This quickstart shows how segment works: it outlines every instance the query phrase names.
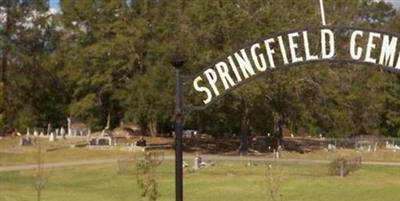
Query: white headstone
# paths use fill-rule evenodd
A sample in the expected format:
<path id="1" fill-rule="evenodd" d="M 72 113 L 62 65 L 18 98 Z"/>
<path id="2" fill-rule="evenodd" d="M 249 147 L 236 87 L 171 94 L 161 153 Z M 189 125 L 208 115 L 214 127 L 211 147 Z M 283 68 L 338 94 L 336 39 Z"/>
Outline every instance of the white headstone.
<path id="1" fill-rule="evenodd" d="M 49 123 L 47 128 L 47 132 L 46 135 L 50 135 L 51 133 L 50 134 L 51 130 L 51 124 Z"/>
<path id="2" fill-rule="evenodd" d="M 88 133 L 86 137 L 88 141 L 90 141 L 91 135 L 91 129 L 89 127 L 88 132 Z"/>
<path id="3" fill-rule="evenodd" d="M 72 130 L 71 125 L 72 127 L 72 122 L 71 118 L 69 118 L 67 119 L 68 125 L 67 124 L 68 128 L 68 136 L 72 136 Z"/>
<path id="4" fill-rule="evenodd" d="M 51 132 L 50 134 L 49 141 L 52 142 L 56 140 L 56 138 L 54 132 Z"/>
<path id="5" fill-rule="evenodd" d="M 194 170 L 198 170 L 200 167 L 200 165 L 202 161 L 201 157 L 197 154 L 195 158 L 194 159 L 194 164 L 193 168 Z"/>
<path id="6" fill-rule="evenodd" d="M 61 127 L 60 132 L 61 136 L 64 136 L 66 133 L 65 129 L 63 128 L 65 127 Z"/>

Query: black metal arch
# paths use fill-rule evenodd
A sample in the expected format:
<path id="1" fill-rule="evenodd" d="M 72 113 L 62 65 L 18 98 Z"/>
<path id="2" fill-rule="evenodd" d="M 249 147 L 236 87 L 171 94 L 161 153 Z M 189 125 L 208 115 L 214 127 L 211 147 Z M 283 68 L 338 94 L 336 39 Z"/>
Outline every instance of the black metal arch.
<path id="1" fill-rule="evenodd" d="M 306 61 L 295 63 L 291 63 L 283 65 L 279 65 L 272 69 L 269 69 L 263 72 L 261 72 L 247 79 L 240 82 L 234 86 L 224 91 L 219 95 L 215 97 L 208 103 L 202 106 L 196 106 L 185 103 L 184 108 L 188 110 L 205 110 L 210 106 L 217 101 L 221 99 L 226 95 L 257 78 L 275 72 L 273 71 L 288 69 L 291 67 L 302 66 L 309 64 L 312 64 L 326 62 L 330 63 L 351 64 L 365 65 L 367 66 L 379 68 L 389 72 L 394 73 L 400 74 L 400 70 L 393 67 L 388 67 L 384 65 L 366 62 L 361 60 L 345 59 L 334 58 L 332 59 L 323 59 L 310 61 Z M 184 85 L 188 80 L 192 81 L 197 77 L 202 75 L 205 70 L 212 68 L 218 63 L 225 60 L 228 56 L 233 54 L 237 52 L 242 49 L 250 48 L 254 44 L 261 42 L 267 39 L 296 32 L 309 31 L 317 31 L 322 29 L 326 29 L 344 31 L 356 30 L 368 32 L 373 32 L 388 35 L 394 37 L 400 38 L 400 35 L 396 33 L 387 32 L 380 30 L 376 30 L 364 28 L 329 26 L 322 26 L 318 27 L 314 27 L 310 28 L 299 29 L 276 33 L 266 35 L 260 39 L 251 42 L 217 59 L 198 73 L 192 76 L 184 76 Z M 400 44 L 400 40 L 398 41 Z"/>

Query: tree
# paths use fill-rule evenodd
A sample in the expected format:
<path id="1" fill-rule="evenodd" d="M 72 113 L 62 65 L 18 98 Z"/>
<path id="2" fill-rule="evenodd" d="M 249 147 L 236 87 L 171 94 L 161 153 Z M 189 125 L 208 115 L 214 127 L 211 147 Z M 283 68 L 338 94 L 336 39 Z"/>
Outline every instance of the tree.
<path id="1" fill-rule="evenodd" d="M 86 122 L 95 130 L 104 128 L 109 113 L 111 117 L 111 127 L 115 126 L 122 120 L 139 123 L 151 134 L 170 132 L 172 127 L 174 100 L 174 73 L 168 62 L 170 55 L 176 52 L 185 53 L 189 59 L 183 74 L 193 75 L 209 64 L 213 59 L 221 57 L 249 42 L 271 33 L 321 25 L 318 4 L 307 0 L 287 0 L 283 1 L 263 0 L 167 0 L 104 1 L 100 0 L 61 0 L 61 13 L 49 14 L 46 0 L 25 0 L 21 1 L 1 0 L 0 15 L 4 17 L 0 21 L 0 97 L 0 128 L 16 127 L 20 129 L 29 126 L 62 125 L 68 115 Z M 309 135 L 344 136 L 361 133 L 389 133 L 394 136 L 397 125 L 396 78 L 379 70 L 365 69 L 361 66 L 320 63 L 271 73 L 234 92 L 204 111 L 198 112 L 185 111 L 185 126 L 218 136 L 225 134 L 260 134 L 273 133 L 279 128 L 285 127 L 296 133 Z M 358 1 L 336 0 L 325 0 L 327 23 L 331 25 L 347 25 L 370 28 L 383 28 L 397 32 L 399 18 L 392 6 L 381 1 L 363 0 Z M 195 92 L 185 89 L 186 104 L 196 98 Z M 338 44 L 338 51 L 348 50 L 347 44 Z M 320 48 L 317 43 L 312 49 Z"/>
<path id="2" fill-rule="evenodd" d="M 140 24 L 140 20 L 136 20 L 132 10 L 122 1 L 114 1 L 110 2 L 100 1 L 85 1 L 81 3 L 76 3 L 73 1 L 62 1 L 61 6 L 63 13 L 62 19 L 69 32 L 68 44 L 64 44 L 68 47 L 66 55 L 64 71 L 69 80 L 69 89 L 72 95 L 68 113 L 72 116 L 88 122 L 94 129 L 99 129 L 104 126 L 109 112 L 112 118 L 111 125 L 116 125 L 123 116 L 123 112 L 121 108 L 121 100 L 117 98 L 124 92 L 120 89 L 123 89 L 127 83 L 137 72 L 142 71 L 140 63 L 141 53 L 137 48 L 135 43 L 140 37 L 144 25 Z"/>
<path id="3" fill-rule="evenodd" d="M 3 116 L 2 128 L 9 127 L 25 128 L 30 125 L 41 126 L 46 125 L 48 121 L 57 125 L 63 110 L 60 99 L 62 99 L 59 88 L 60 84 L 58 77 L 56 75 L 53 61 L 54 55 L 52 53 L 57 42 L 57 27 L 53 20 L 53 15 L 48 12 L 48 2 L 44 0 L 16 1 L 4 0 L 2 2 L 5 18 L 4 23 L 0 27 L 2 62 L 1 67 L 2 105 L 0 106 Z"/>

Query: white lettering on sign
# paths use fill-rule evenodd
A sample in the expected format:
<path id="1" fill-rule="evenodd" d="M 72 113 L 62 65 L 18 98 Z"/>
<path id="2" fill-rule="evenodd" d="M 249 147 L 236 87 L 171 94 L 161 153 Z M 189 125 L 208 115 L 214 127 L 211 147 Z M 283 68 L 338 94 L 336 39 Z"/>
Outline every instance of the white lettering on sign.
<path id="1" fill-rule="evenodd" d="M 221 80 L 222 80 L 225 90 L 229 89 L 230 87 L 235 86 L 235 84 L 229 73 L 229 70 L 227 64 L 224 62 L 218 62 L 220 63 L 216 64 L 216 68 L 217 70 Z"/>
<path id="2" fill-rule="evenodd" d="M 297 54 L 298 45 L 295 40 L 295 39 L 299 37 L 299 33 L 297 31 L 296 33 L 292 33 L 288 34 L 289 42 L 289 48 L 291 53 L 292 63 L 302 62 L 303 61 L 303 57 L 298 57 Z"/>
<path id="3" fill-rule="evenodd" d="M 386 66 L 393 67 L 394 63 L 397 45 L 398 39 L 399 38 L 395 37 L 390 38 L 390 36 L 386 35 L 384 35 L 381 49 L 381 53 L 379 61 L 379 64 L 382 65 Z"/>
<path id="4" fill-rule="evenodd" d="M 282 36 L 278 36 L 277 38 L 278 38 L 280 48 L 282 56 L 284 63 L 284 64 L 288 64 L 289 62 L 287 57 L 286 50 L 283 40 Z"/>
<path id="5" fill-rule="evenodd" d="M 201 78 L 203 77 L 197 77 L 194 81 L 194 86 L 195 90 L 202 93 L 202 92 L 206 93 L 207 97 L 208 98 L 203 101 L 204 103 L 205 104 L 206 104 L 210 102 L 212 98 L 212 94 L 210 90 L 206 87 L 199 86 L 199 82 L 204 80 Z"/>
<path id="6" fill-rule="evenodd" d="M 333 30 L 323 29 L 321 31 L 321 41 L 322 59 L 330 59 L 334 57 L 335 53 L 335 42 Z M 329 52 L 327 49 L 327 39 L 329 42 Z"/>
<path id="7" fill-rule="evenodd" d="M 372 58 L 372 56 L 371 55 L 373 50 L 377 47 L 376 46 L 374 39 L 378 39 L 382 36 L 378 33 L 371 32 L 369 35 L 368 42 L 367 46 L 365 60 L 363 61 L 376 64 L 377 60 L 378 59 Z"/>
<path id="8" fill-rule="evenodd" d="M 362 37 L 363 35 L 363 31 L 354 31 L 351 37 L 350 46 L 350 53 L 351 57 L 353 60 L 357 60 L 361 59 L 363 50 L 361 47 L 356 47 L 357 41 L 357 37 Z"/>
<path id="9" fill-rule="evenodd" d="M 255 74 L 255 72 L 249 59 L 245 50 L 246 49 L 239 50 L 241 51 L 239 52 L 242 54 L 236 53 L 234 55 L 237 61 L 245 79 L 247 79 L 251 76 Z"/>
<path id="10" fill-rule="evenodd" d="M 275 55 L 275 51 L 272 47 L 271 49 L 271 44 L 275 42 L 275 41 L 272 37 L 271 39 L 265 40 L 266 51 L 268 56 L 268 58 L 270 65 L 271 68 L 275 68 L 276 67 L 275 64 L 273 56 L 274 53 Z"/>
<path id="11" fill-rule="evenodd" d="M 242 80 L 242 79 L 238 70 L 235 63 L 234 62 L 233 58 L 231 57 L 233 56 L 229 56 L 228 59 L 229 62 L 231 66 L 237 80 L 237 82 L 241 82 Z"/>
<path id="12" fill-rule="evenodd" d="M 335 30 L 324 27 L 316 30 L 317 34 L 310 34 L 311 31 L 296 31 L 267 38 L 253 44 L 234 53 L 219 61 L 214 65 L 206 69 L 198 76 L 193 79 L 193 89 L 205 97 L 201 100 L 205 105 L 211 102 L 223 92 L 236 87 L 246 80 L 256 76 L 266 71 L 286 66 L 292 64 L 301 64 L 301 62 L 332 59 L 348 61 L 348 59 L 361 63 L 370 63 L 396 69 L 400 69 L 400 58 L 398 50 L 399 46 L 399 42 L 398 37 L 386 34 L 370 31 L 358 30 L 354 29 L 346 33 L 335 39 Z M 340 40 L 342 47 L 348 47 L 348 50 L 341 51 L 336 51 L 336 40 Z M 344 45 L 347 41 L 348 45 Z"/>
<path id="13" fill-rule="evenodd" d="M 310 51 L 310 47 L 309 42 L 308 33 L 307 31 L 303 31 L 303 37 L 305 52 L 307 62 L 308 61 L 314 60 L 318 60 L 318 56 L 316 55 L 311 55 Z"/>
<path id="14" fill-rule="evenodd" d="M 218 89 L 216 85 L 217 81 L 218 81 L 217 78 L 216 72 L 212 69 L 207 69 L 204 73 L 204 74 L 206 77 L 209 83 L 213 90 L 215 95 L 218 96 L 220 94 Z"/>
<path id="15" fill-rule="evenodd" d="M 257 50 L 261 49 L 261 47 L 259 43 L 255 43 L 251 48 L 251 52 L 252 58 L 254 62 L 257 69 L 262 72 L 263 70 L 264 72 L 267 68 L 267 66 L 265 58 L 263 54 L 257 54 Z M 261 61 L 261 65 L 260 63 Z"/>

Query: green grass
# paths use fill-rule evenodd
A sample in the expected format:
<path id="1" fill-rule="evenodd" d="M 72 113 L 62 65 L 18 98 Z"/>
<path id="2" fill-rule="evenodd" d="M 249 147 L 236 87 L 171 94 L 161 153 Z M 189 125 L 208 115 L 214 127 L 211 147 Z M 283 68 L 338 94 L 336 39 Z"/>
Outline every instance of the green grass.
<path id="1" fill-rule="evenodd" d="M 358 155 L 362 156 L 363 160 L 365 161 L 388 162 L 400 162 L 400 152 L 394 152 L 390 150 L 379 150 L 376 152 L 358 151 L 347 149 L 343 149 L 345 150 L 329 151 L 324 151 L 324 150 L 309 152 L 311 153 L 302 154 L 295 152 L 288 152 L 284 151 L 282 154 L 282 158 L 301 159 L 324 160 L 332 160 L 338 157 L 339 156 L 347 156 Z"/>
<path id="2" fill-rule="evenodd" d="M 400 167 L 366 166 L 345 178 L 330 176 L 326 174 L 326 167 L 319 165 L 308 166 L 302 165 L 284 165 L 272 164 L 271 174 L 275 185 L 280 187 L 279 193 L 283 195 L 281 200 L 292 201 L 390 201 L 397 200 L 400 196 Z M 43 192 L 43 201 L 85 201 L 89 200 L 104 201 L 138 201 L 143 200 L 139 195 L 139 191 L 135 175 L 117 175 L 116 165 L 109 165 L 68 168 L 64 169 L 44 170 L 47 180 L 46 188 Z M 184 176 L 184 199 L 190 201 L 251 201 L 266 200 L 267 181 L 266 166 L 261 164 L 255 167 L 246 167 L 244 162 L 217 162 L 216 166 L 195 172 L 185 171 Z M 35 200 L 34 182 L 35 170 L 22 172 L 0 173 L 0 201 L 26 201 Z M 174 167 L 172 163 L 167 162 L 158 168 L 157 179 L 159 183 L 161 195 L 159 201 L 174 201 Z"/>
<path id="3" fill-rule="evenodd" d="M 43 157 L 45 163 L 76 161 L 99 159 L 124 158 L 132 156 L 132 152 L 122 151 L 118 148 L 112 148 L 104 150 L 83 148 L 68 148 L 47 152 L 44 151 L 48 148 L 73 144 L 81 140 L 72 139 L 66 140 L 59 140 L 55 142 L 50 142 L 46 139 L 42 139 Z M 286 151 L 282 152 L 282 157 L 286 159 L 300 159 L 323 160 L 331 160 L 335 159 L 339 156 L 356 155 L 361 155 L 364 161 L 395 162 L 400 162 L 400 152 L 394 152 L 387 150 L 380 150 L 376 152 L 357 152 L 353 150 L 340 150 L 332 152 L 321 150 L 303 154 L 295 152 L 288 152 Z M 37 146 L 27 146 L 23 147 L 17 146 L 18 142 L 18 138 L 6 138 L 0 141 L 0 166 L 27 164 L 32 164 L 36 163 L 37 155 Z M 167 150 L 165 155 L 173 155 L 173 150 Z M 266 154 L 271 158 L 273 154 Z"/>
<path id="4" fill-rule="evenodd" d="M 280 187 L 279 193 L 282 194 L 282 200 L 287 201 L 392 201 L 400 197 L 400 167 L 366 166 L 345 178 L 327 176 L 327 166 L 321 165 L 284 165 L 273 164 L 271 174 L 273 179 L 279 181 L 274 183 L 274 187 Z M 115 201 L 142 200 L 134 175 L 117 175 L 117 164 L 94 166 L 83 166 L 61 169 L 45 170 L 47 181 L 42 201 L 84 201 L 88 200 L 105 201 Z M 195 172 L 186 171 L 184 175 L 184 199 L 190 201 L 251 201 L 266 200 L 267 185 L 266 180 L 266 166 L 260 163 L 257 167 L 246 167 L 244 162 L 217 162 L 216 166 Z M 35 200 L 34 184 L 36 171 L 23 171 L 15 172 L 0 173 L 0 201 L 31 201 Z M 133 155 L 129 152 L 114 150 L 92 150 L 85 148 L 67 149 L 43 153 L 45 163 L 54 162 L 77 161 L 108 158 L 125 158 Z M 31 164 L 36 162 L 37 147 L 17 147 L 17 139 L 7 139 L 0 142 L 0 165 Z M 174 167 L 172 162 L 165 162 L 158 170 L 157 179 L 159 183 L 161 195 L 159 201 L 174 201 Z M 302 154 L 287 152 L 282 153 L 283 158 L 314 159 L 332 160 L 339 155 L 353 155 L 355 151 L 345 150 L 340 150 L 336 152 L 319 151 L 306 154 Z M 355 153 L 363 155 L 364 160 L 375 161 L 400 161 L 400 153 L 395 153 L 388 151 L 380 151 L 375 153 Z M 43 149 L 54 146 L 76 142 L 72 140 L 58 141 L 53 143 L 43 140 Z"/>
<path id="5" fill-rule="evenodd" d="M 79 148 L 65 148 L 58 150 L 45 152 L 49 148 L 60 147 L 76 143 L 83 140 L 59 140 L 55 142 L 50 142 L 46 139 L 41 139 L 42 147 L 42 156 L 44 163 L 75 161 L 89 160 L 98 159 L 122 158 L 127 157 L 132 155 L 132 152 L 122 151 L 118 150 L 118 148 L 112 148 L 104 150 L 99 149 Z M 22 146 L 17 146 L 18 142 L 18 138 L 6 138 L 0 142 L 0 166 L 16 165 L 23 164 L 35 164 L 37 160 L 37 153 L 38 149 L 37 145 L 20 147 Z"/>

